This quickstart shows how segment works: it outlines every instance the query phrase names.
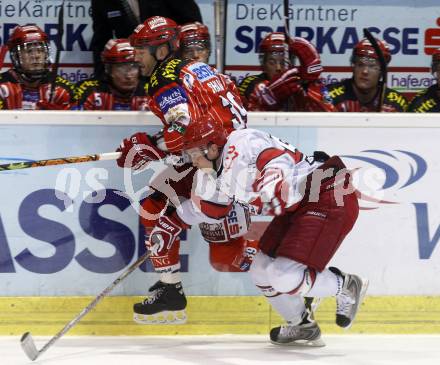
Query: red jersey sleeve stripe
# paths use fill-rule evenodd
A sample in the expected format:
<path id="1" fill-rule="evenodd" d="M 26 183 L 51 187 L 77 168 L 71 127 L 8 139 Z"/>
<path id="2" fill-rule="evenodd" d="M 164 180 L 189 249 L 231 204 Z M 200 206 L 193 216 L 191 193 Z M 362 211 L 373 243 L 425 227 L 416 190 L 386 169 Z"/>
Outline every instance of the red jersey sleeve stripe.
<path id="1" fill-rule="evenodd" d="M 219 219 L 225 217 L 229 212 L 232 206 L 232 203 L 228 205 L 224 205 L 208 201 L 202 200 L 200 202 L 200 207 L 202 212 L 209 217 L 215 219 Z"/>
<path id="2" fill-rule="evenodd" d="M 285 153 L 285 150 L 282 150 L 274 148 L 269 148 L 262 151 L 257 158 L 256 164 L 257 170 L 262 171 L 267 164 L 272 160 L 280 156 Z"/>

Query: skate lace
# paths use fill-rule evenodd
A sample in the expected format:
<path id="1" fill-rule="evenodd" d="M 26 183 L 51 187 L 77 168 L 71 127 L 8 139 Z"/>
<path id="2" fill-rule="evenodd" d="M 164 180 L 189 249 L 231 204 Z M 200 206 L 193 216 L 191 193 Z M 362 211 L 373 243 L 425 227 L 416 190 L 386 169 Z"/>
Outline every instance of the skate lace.
<path id="1" fill-rule="evenodd" d="M 151 304 L 153 303 L 160 297 L 164 290 L 164 288 L 158 288 L 151 295 L 144 299 L 143 303 L 146 304 Z"/>
<path id="2" fill-rule="evenodd" d="M 294 337 L 298 337 L 299 333 L 300 333 L 300 329 L 298 326 L 288 325 L 282 325 L 280 329 L 280 331 L 279 336 L 284 337 L 290 338 Z"/>
<path id="3" fill-rule="evenodd" d="M 337 298 L 337 313 L 343 315 L 347 316 L 350 312 L 352 306 L 355 302 L 354 298 L 348 293 L 342 292 Z"/>

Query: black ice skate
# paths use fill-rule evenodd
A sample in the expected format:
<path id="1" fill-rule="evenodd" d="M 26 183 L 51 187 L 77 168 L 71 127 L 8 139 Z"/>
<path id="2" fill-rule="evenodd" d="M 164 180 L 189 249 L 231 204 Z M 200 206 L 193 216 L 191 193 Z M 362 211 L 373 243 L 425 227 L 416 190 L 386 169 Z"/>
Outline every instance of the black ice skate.
<path id="1" fill-rule="evenodd" d="M 187 301 L 180 282 L 175 284 L 166 284 L 158 280 L 149 290 L 152 294 L 140 303 L 135 303 L 133 308 L 134 312 L 134 321 L 140 324 L 181 324 L 185 323 L 187 318 L 185 310 L 187 303 Z"/>
<path id="2" fill-rule="evenodd" d="M 334 267 L 328 268 L 334 273 L 343 279 L 342 289 L 336 296 L 337 309 L 336 310 L 336 324 L 345 329 L 349 329 L 352 325 L 358 311 L 362 302 L 368 287 L 368 280 L 363 279 L 356 275 L 343 273 L 338 269 Z"/>
<path id="3" fill-rule="evenodd" d="M 326 345 L 321 338 L 321 332 L 319 327 L 312 317 L 312 313 L 306 310 L 303 315 L 303 319 L 299 324 L 293 325 L 289 323 L 282 326 L 273 328 L 270 332 L 270 339 L 273 344 L 285 346 L 312 347 L 322 347 Z"/>

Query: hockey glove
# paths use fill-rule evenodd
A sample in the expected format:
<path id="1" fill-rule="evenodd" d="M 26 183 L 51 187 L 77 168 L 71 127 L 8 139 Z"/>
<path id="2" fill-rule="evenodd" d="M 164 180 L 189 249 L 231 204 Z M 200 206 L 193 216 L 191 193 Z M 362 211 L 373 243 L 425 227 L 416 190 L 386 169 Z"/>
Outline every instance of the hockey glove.
<path id="1" fill-rule="evenodd" d="M 260 177 L 254 182 L 253 187 L 254 191 L 260 194 L 262 205 L 262 215 L 281 215 L 284 213 L 287 206 L 288 186 L 284 180 L 284 176 L 281 169 L 269 168 L 264 170 L 263 171 Z"/>
<path id="2" fill-rule="evenodd" d="M 116 152 L 122 152 L 121 156 L 117 160 L 117 165 L 120 167 L 129 167 L 135 170 L 141 169 L 145 165 L 150 162 L 164 158 L 166 154 L 155 146 L 150 136 L 145 133 L 138 132 L 130 137 L 123 140 L 121 144 L 117 149 Z"/>
<path id="3" fill-rule="evenodd" d="M 302 88 L 300 82 L 299 72 L 297 68 L 292 68 L 282 73 L 277 75 L 273 78 L 268 86 L 268 91 L 278 103 L 282 103 L 286 101 L 289 96 L 298 92 Z"/>
<path id="4" fill-rule="evenodd" d="M 259 241 L 253 240 L 246 240 L 241 255 L 236 257 L 233 263 L 233 265 L 239 268 L 240 270 L 244 272 L 248 271 L 255 257 L 255 256 L 259 249 L 258 247 L 259 243 Z"/>
<path id="5" fill-rule="evenodd" d="M 37 109 L 40 110 L 65 110 L 69 108 L 69 103 L 61 104 L 45 101 L 38 101 L 37 104 Z"/>
<path id="6" fill-rule="evenodd" d="M 150 251 L 151 255 L 155 257 L 164 255 L 169 251 L 176 239 L 179 235 L 183 229 L 190 228 L 177 216 L 178 215 L 174 213 L 168 216 L 161 216 L 157 222 L 150 235 L 150 239 L 146 243 L 146 248 Z"/>

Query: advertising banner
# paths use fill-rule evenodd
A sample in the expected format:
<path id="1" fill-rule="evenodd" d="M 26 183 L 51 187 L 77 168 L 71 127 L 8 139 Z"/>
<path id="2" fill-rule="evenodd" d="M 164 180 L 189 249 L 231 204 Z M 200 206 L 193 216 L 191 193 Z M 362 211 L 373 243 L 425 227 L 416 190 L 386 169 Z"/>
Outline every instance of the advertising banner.
<path id="1" fill-rule="evenodd" d="M 367 28 L 379 38 L 383 39 L 391 46 L 392 60 L 389 66 L 388 85 L 399 90 L 412 93 L 430 86 L 434 80 L 430 72 L 431 56 L 433 50 L 440 47 L 440 9 L 436 0 L 413 1 L 409 0 L 392 0 L 361 2 L 356 3 L 339 0 L 330 0 L 323 3 L 309 0 L 299 0 L 289 4 L 289 14 L 291 35 L 305 38 L 315 44 L 321 56 L 325 71 L 322 75 L 325 82 L 329 83 L 351 75 L 350 58 L 352 47 L 363 37 L 362 28 Z M 270 31 L 283 31 L 283 2 L 278 0 L 229 0 L 227 10 L 227 24 L 224 39 L 226 43 L 226 72 L 237 77 L 238 82 L 245 76 L 260 71 L 257 51 L 259 42 Z M 93 68 L 90 47 L 92 32 L 90 0 L 67 0 L 65 4 L 64 35 L 62 43 L 61 66 L 58 73 L 74 83 L 91 76 Z M 57 27 L 59 8 L 62 0 L 1 0 L 0 5 L 0 44 L 5 44 L 13 27 L 17 24 L 35 23 L 47 32 L 51 41 L 53 55 L 57 46 Z M 204 20 L 211 32 L 212 43 L 214 46 L 214 2 L 210 0 L 197 0 Z M 211 53 L 210 64 L 215 64 L 215 52 Z M 10 64 L 7 56 L 5 67 Z"/>
<path id="2" fill-rule="evenodd" d="M 148 182 L 159 167 L 153 164 L 144 172 L 137 174 L 118 168 L 113 160 L 0 172 L 0 296 L 96 295 L 144 252 L 144 233 L 134 204 L 148 193 Z M 440 137 L 440 128 L 416 128 L 296 127 L 292 126 L 257 126 L 291 143 L 309 155 L 316 149 L 343 156 L 348 167 L 354 171 L 354 182 L 359 192 L 361 211 L 358 221 L 331 263 L 344 271 L 358 273 L 371 279 L 369 295 L 438 295 L 440 291 L 439 273 L 440 207 L 437 191 L 440 172 L 437 155 L 432 147 Z M 137 131 L 156 132 L 160 126 L 142 127 L 138 125 L 74 125 L 75 114 L 70 113 L 72 125 L 24 125 L 2 124 L 0 138 L 0 163 L 82 155 L 113 151 L 123 138 Z M 184 284 L 188 295 L 259 295 L 246 273 L 218 273 L 209 264 L 207 247 L 196 226 L 182 235 L 181 258 Z M 115 295 L 142 295 L 158 278 L 149 265 L 145 265 L 116 288 Z"/>

